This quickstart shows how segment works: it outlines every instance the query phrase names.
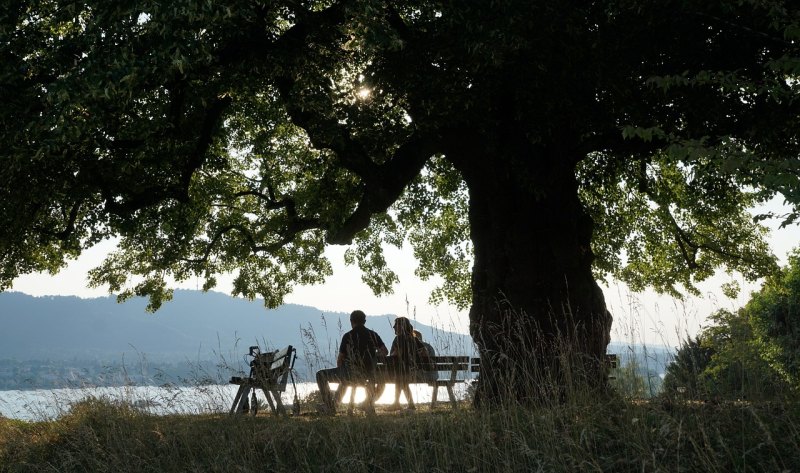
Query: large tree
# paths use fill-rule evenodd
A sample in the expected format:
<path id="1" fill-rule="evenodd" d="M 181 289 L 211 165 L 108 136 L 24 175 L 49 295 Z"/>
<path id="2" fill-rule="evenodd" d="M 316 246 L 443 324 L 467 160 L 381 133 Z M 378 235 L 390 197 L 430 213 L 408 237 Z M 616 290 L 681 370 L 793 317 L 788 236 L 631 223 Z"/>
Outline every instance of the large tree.
<path id="1" fill-rule="evenodd" d="M 216 274 L 236 271 L 234 292 L 278 305 L 295 283 L 318 283 L 331 272 L 322 250 L 328 244 L 353 244 L 348 254 L 376 292 L 389 291 L 396 277 L 384 263 L 381 244 L 412 243 L 422 276 L 443 275 L 444 284 L 433 294 L 470 307 L 471 331 L 483 358 L 478 399 L 498 401 L 508 389 L 518 401 L 537 398 L 540 375 L 566 376 L 556 360 L 578 359 L 580 384 L 603 385 L 601 363 L 612 322 L 596 279 L 613 275 L 635 287 L 671 292 L 688 289 L 720 267 L 756 278 L 775 267 L 758 227 L 745 209 L 779 192 L 794 207 L 786 222 L 797 217 L 800 198 L 798 167 L 798 8 L 787 0 L 697 1 L 643 0 L 590 1 L 317 0 L 4 0 L 0 13 L 0 150 L 0 287 L 7 288 L 20 273 L 57 269 L 85 248 L 112 236 L 121 237 L 119 250 L 94 272 L 94 281 L 124 295 L 151 295 L 154 308 L 166 297 L 167 279 L 203 278 L 214 288 Z"/>

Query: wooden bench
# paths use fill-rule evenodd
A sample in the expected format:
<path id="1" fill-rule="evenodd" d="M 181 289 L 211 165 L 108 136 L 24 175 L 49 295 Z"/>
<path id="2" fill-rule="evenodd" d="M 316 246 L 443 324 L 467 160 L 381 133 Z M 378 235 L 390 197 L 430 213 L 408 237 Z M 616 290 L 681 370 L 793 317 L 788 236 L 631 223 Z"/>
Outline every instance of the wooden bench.
<path id="1" fill-rule="evenodd" d="M 281 399 L 281 393 L 286 391 L 287 381 L 293 368 L 296 355 L 296 350 L 290 345 L 283 349 L 262 354 L 258 346 L 250 347 L 249 356 L 253 357 L 250 363 L 250 377 L 239 377 L 235 376 L 230 379 L 230 383 L 239 385 L 237 392 L 230 410 L 230 415 L 250 413 L 255 416 L 258 410 L 256 394 L 257 389 L 262 389 L 268 404 L 273 412 L 279 414 L 285 414 L 286 410 Z"/>
<path id="2" fill-rule="evenodd" d="M 436 406 L 438 393 L 440 388 L 444 387 L 448 393 L 449 399 L 453 407 L 457 407 L 457 399 L 454 392 L 454 386 L 459 383 L 465 383 L 467 379 L 467 374 L 470 369 L 470 360 L 468 356 L 435 356 L 430 358 L 430 362 L 423 365 L 421 371 L 417 373 L 421 379 L 416 382 L 428 384 L 433 389 L 431 405 L 432 407 Z M 426 372 L 437 372 L 438 376 L 435 380 L 425 377 Z"/>
<path id="3" fill-rule="evenodd" d="M 392 361 L 390 357 L 379 357 L 376 366 L 376 375 L 373 381 L 376 385 L 376 400 L 382 394 L 387 384 L 394 384 L 397 390 L 401 388 L 400 383 L 405 382 L 409 384 L 426 384 L 433 388 L 431 407 L 435 407 L 438 400 L 438 393 L 440 388 L 445 388 L 452 406 L 457 408 L 457 400 L 454 390 L 456 384 L 465 382 L 470 369 L 470 358 L 466 356 L 435 356 L 429 358 L 428 362 L 418 365 L 418 369 L 413 371 L 409 379 L 405 380 L 399 379 L 392 367 Z M 368 380 L 361 380 L 357 381 L 350 380 L 341 383 L 338 389 L 337 398 L 341 403 L 347 387 L 351 388 L 350 406 L 349 410 L 351 413 L 356 388 L 365 386 Z M 432 373 L 436 373 L 435 378 Z"/>

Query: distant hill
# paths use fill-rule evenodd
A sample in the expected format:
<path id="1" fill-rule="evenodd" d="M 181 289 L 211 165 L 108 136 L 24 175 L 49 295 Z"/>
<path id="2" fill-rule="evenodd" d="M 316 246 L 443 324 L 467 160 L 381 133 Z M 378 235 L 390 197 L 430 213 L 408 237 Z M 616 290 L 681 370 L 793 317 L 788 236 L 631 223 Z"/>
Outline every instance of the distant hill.
<path id="1" fill-rule="evenodd" d="M 176 290 L 173 299 L 154 314 L 145 312 L 146 300 L 137 298 L 118 305 L 114 297 L 84 299 L 71 296 L 51 296 L 37 297 L 15 292 L 0 293 L 0 359 L 31 360 L 106 360 L 110 362 L 145 357 L 152 361 L 216 360 L 221 357 L 238 360 L 247 352 L 249 345 L 258 345 L 265 349 L 276 349 L 290 344 L 297 347 L 299 358 L 319 364 L 332 363 L 341 335 L 350 328 L 349 313 L 327 312 L 311 307 L 287 304 L 273 310 L 267 310 L 261 301 L 249 301 L 214 292 Z M 444 354 L 470 353 L 473 345 L 469 336 L 441 330 L 416 322 L 415 327 Z M 367 325 L 381 335 L 387 345 L 394 339 L 391 325 L 394 315 L 368 316 Z"/>

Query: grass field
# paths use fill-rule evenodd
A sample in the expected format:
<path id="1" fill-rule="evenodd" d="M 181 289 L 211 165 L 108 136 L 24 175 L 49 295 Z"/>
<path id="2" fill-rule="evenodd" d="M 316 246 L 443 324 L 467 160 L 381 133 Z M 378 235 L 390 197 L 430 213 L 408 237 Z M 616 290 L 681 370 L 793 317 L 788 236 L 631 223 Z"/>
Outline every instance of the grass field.
<path id="1" fill-rule="evenodd" d="M 0 472 L 188 472 L 297 472 L 390 472 L 413 471 L 501 472 L 512 471 L 572 472 L 577 471 L 638 472 L 800 472 L 800 406 L 790 403 L 732 403 L 637 401 L 618 399 L 573 402 L 542 408 L 519 408 L 479 412 L 466 405 L 456 410 L 443 406 L 433 411 L 423 405 L 415 414 L 380 411 L 374 417 L 358 412 L 352 416 L 321 417 L 310 411 L 293 417 L 276 417 L 266 413 L 257 417 L 229 417 L 225 415 L 150 416 L 131 407 L 94 399 L 82 402 L 61 418 L 47 422 L 24 422 L 0 418 Z"/>

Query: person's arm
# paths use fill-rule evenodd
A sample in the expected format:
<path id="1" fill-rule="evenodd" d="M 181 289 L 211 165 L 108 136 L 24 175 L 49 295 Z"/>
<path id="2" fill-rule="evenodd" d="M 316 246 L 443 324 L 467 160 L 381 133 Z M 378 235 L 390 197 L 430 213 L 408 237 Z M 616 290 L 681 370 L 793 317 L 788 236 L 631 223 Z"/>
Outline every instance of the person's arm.
<path id="1" fill-rule="evenodd" d="M 387 347 L 383 344 L 382 344 L 378 347 L 377 352 L 378 356 L 383 356 L 383 357 L 387 356 L 389 352 L 388 353 Z"/>
<path id="2" fill-rule="evenodd" d="M 394 338 L 396 339 L 394 339 L 391 347 L 390 356 L 397 356 L 398 347 L 396 346 L 398 345 L 397 341 L 397 337 Z"/>
<path id="3" fill-rule="evenodd" d="M 388 351 L 385 344 L 380 336 L 376 332 L 372 331 L 373 339 L 375 346 L 375 351 L 378 356 L 384 357 L 388 355 Z"/>
<path id="4" fill-rule="evenodd" d="M 431 345 L 427 343 L 423 343 L 427 351 L 429 357 L 434 357 L 436 356 L 436 352 L 432 345 Z"/>
<path id="5" fill-rule="evenodd" d="M 422 342 L 418 339 L 414 337 L 413 339 L 414 345 L 414 362 L 424 362 L 428 360 L 429 356 L 428 350 Z"/>
<path id="6" fill-rule="evenodd" d="M 337 358 L 337 368 L 342 368 L 346 360 L 346 351 L 348 346 L 350 342 L 349 337 L 349 331 L 342 338 L 340 345 L 339 352 Z"/>

